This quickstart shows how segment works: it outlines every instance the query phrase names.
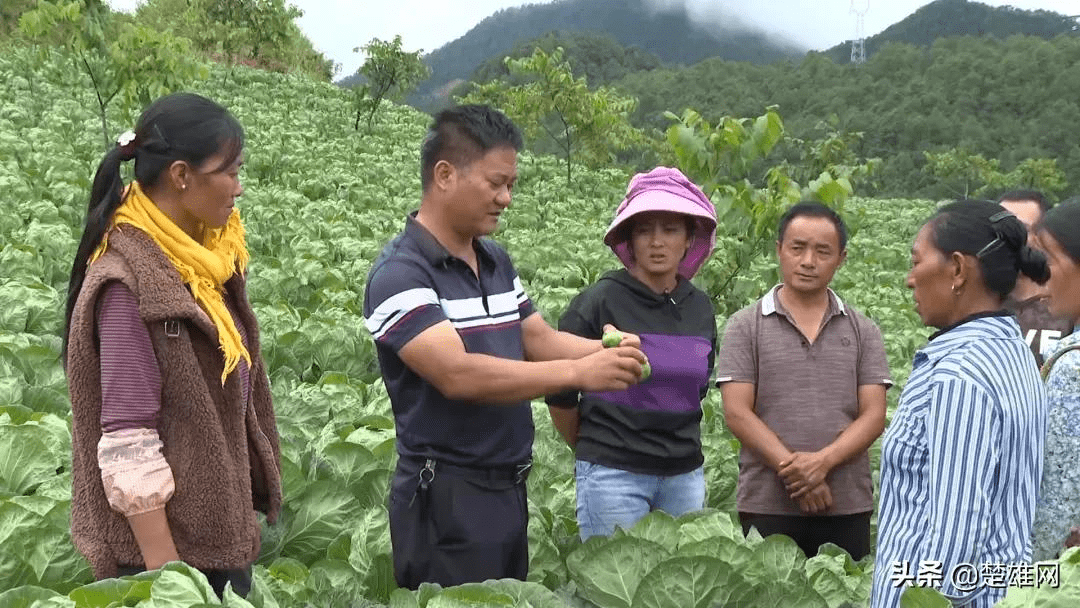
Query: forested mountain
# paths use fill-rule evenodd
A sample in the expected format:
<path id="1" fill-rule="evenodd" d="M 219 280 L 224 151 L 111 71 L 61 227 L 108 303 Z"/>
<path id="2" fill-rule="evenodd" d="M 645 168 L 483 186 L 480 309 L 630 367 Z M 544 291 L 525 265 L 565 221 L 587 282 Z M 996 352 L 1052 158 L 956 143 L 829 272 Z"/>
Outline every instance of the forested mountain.
<path id="1" fill-rule="evenodd" d="M 650 0 L 558 0 L 549 4 L 537 4 L 500 10 L 482 21 L 463 36 L 428 54 L 424 60 L 432 69 L 432 77 L 420 85 L 412 99 L 415 104 L 430 108 L 433 94 L 456 79 L 468 79 L 480 65 L 490 58 L 503 55 L 522 42 L 539 37 L 551 31 L 600 31 L 608 34 L 624 46 L 634 46 L 654 54 L 668 64 L 692 64 L 708 57 L 720 57 L 731 60 L 764 63 L 801 56 L 805 50 L 757 30 L 751 30 L 736 20 L 717 14 L 713 23 L 697 23 L 682 5 L 671 7 L 658 7 Z"/>
<path id="2" fill-rule="evenodd" d="M 789 132 L 798 137 L 812 137 L 819 122 L 828 121 L 831 129 L 865 133 L 858 154 L 884 160 L 876 194 L 884 196 L 935 196 L 934 179 L 922 171 L 926 152 L 960 148 L 999 160 L 1006 170 L 1025 158 L 1055 158 L 1073 187 L 1080 186 L 1080 140 L 1076 137 L 1080 114 L 1080 35 L 1062 35 L 1050 40 L 1034 36 L 941 38 L 927 49 L 900 43 L 888 43 L 860 66 L 837 64 L 821 53 L 810 53 L 804 60 L 764 66 L 710 59 L 684 69 L 661 69 L 631 74 L 612 85 L 639 98 L 636 123 L 665 129 L 670 123 L 662 113 L 692 107 L 713 122 L 723 115 L 756 116 L 767 106 L 777 105 Z"/>
<path id="3" fill-rule="evenodd" d="M 1017 34 L 1022 34 L 1050 38 L 1060 34 L 1074 32 L 1079 29 L 1076 21 L 1058 13 L 1042 10 L 1024 10 L 1009 6 L 995 7 L 967 0 L 936 0 L 920 8 L 901 21 L 866 39 L 866 51 L 869 57 L 890 42 L 901 42 L 928 48 L 938 38 L 969 35 L 977 36 L 988 35 L 1003 38 Z M 827 50 L 825 54 L 838 63 L 847 63 L 850 59 L 850 42 L 845 42 Z"/>
<path id="4" fill-rule="evenodd" d="M 768 106 L 777 105 L 789 132 L 799 138 L 816 139 L 828 130 L 864 133 L 857 154 L 884 160 L 872 194 L 901 197 L 942 195 L 936 179 L 925 171 L 926 153 L 957 149 L 998 160 L 1006 172 L 1027 158 L 1054 158 L 1072 186 L 1080 188 L 1080 146 L 1073 134 L 1080 123 L 1080 35 L 1073 20 L 1055 13 L 991 7 L 966 0 L 939 0 L 929 4 L 870 39 L 869 61 L 863 66 L 848 66 L 849 45 L 763 65 L 712 57 L 689 66 L 656 65 L 666 59 L 639 47 L 628 47 L 609 34 L 561 31 L 528 40 L 484 62 L 469 78 L 474 83 L 507 76 L 502 57 L 528 55 L 535 46 L 550 51 L 560 45 L 576 76 L 586 76 L 590 86 L 610 85 L 640 100 L 632 119 L 637 126 L 665 130 L 670 124 L 663 112 L 694 108 L 713 123 L 722 116 L 757 116 Z M 468 90 L 463 84 L 454 93 Z"/>
<path id="5" fill-rule="evenodd" d="M 479 66 L 469 79 L 473 83 L 482 83 L 509 76 L 504 57 L 520 58 L 530 56 L 537 47 L 550 54 L 557 46 L 562 48 L 575 76 L 585 76 L 590 86 L 604 85 L 634 72 L 651 70 L 665 66 L 658 56 L 637 46 L 623 46 L 610 34 L 590 31 L 576 32 L 554 31 L 537 38 L 520 43 L 507 53 L 489 59 Z"/>

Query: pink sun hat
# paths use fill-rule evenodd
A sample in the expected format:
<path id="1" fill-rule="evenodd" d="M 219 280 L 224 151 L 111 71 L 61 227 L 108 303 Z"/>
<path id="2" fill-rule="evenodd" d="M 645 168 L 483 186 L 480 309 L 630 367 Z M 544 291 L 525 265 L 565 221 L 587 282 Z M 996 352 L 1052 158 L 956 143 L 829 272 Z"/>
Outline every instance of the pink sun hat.
<path id="1" fill-rule="evenodd" d="M 621 235 L 620 227 L 631 217 L 637 214 L 650 211 L 667 211 L 693 216 L 697 224 L 688 252 L 679 265 L 678 274 L 689 280 L 693 277 L 711 254 L 715 245 L 716 223 L 716 211 L 710 199 L 677 168 L 658 167 L 646 173 L 637 173 L 630 181 L 625 198 L 616 210 L 614 219 L 605 234 L 604 240 L 627 269 L 635 265 L 629 241 L 625 239 L 617 240 Z"/>

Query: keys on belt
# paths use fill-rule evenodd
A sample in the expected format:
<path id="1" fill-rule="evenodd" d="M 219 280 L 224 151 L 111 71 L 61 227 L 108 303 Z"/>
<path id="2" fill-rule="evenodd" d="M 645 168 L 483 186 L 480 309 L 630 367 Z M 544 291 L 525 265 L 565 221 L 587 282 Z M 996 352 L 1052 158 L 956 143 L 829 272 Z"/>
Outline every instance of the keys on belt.
<path id="1" fill-rule="evenodd" d="M 436 475 L 435 469 L 436 461 L 432 459 L 426 459 L 424 467 L 420 471 L 418 476 L 419 480 L 417 487 L 410 501 L 409 506 L 411 508 L 417 495 L 422 491 L 426 492 Z"/>
<path id="2" fill-rule="evenodd" d="M 423 491 L 427 491 L 436 476 L 437 469 L 441 469 L 445 472 L 454 475 L 458 475 L 465 478 L 491 480 L 493 472 L 495 477 L 501 477 L 515 485 L 525 484 L 532 467 L 532 461 L 530 460 L 510 468 L 501 468 L 489 469 L 465 467 L 447 464 L 440 464 L 434 459 L 427 458 L 418 474 L 418 483 L 410 504 L 415 500 L 416 495 Z"/>

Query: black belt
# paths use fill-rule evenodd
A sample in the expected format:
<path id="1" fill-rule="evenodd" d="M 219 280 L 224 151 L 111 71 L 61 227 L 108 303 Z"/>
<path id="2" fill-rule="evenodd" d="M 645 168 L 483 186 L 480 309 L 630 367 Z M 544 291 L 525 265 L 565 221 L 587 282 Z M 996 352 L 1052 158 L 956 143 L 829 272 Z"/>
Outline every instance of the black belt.
<path id="1" fill-rule="evenodd" d="M 516 465 L 497 467 L 470 467 L 451 464 L 431 459 L 424 459 L 409 457 L 403 457 L 399 459 L 413 466 L 408 468 L 419 468 L 418 477 L 417 493 L 425 491 L 438 475 L 445 474 L 475 482 L 502 482 L 506 484 L 503 488 L 487 486 L 491 489 L 509 489 L 515 486 L 525 483 L 532 466 L 532 460 Z"/>

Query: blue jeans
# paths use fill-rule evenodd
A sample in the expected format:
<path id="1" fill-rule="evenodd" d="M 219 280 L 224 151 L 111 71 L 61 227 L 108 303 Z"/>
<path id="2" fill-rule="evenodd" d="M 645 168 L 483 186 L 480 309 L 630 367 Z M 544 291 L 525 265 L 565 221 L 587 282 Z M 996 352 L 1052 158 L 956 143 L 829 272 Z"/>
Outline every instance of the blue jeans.
<path id="1" fill-rule="evenodd" d="M 705 488 L 702 466 L 688 473 L 672 476 L 640 474 L 583 461 L 577 459 L 575 468 L 577 503 L 577 517 L 581 539 L 585 540 L 592 536 L 613 534 L 616 526 L 628 529 L 652 510 L 661 510 L 675 517 L 704 508 Z"/>

